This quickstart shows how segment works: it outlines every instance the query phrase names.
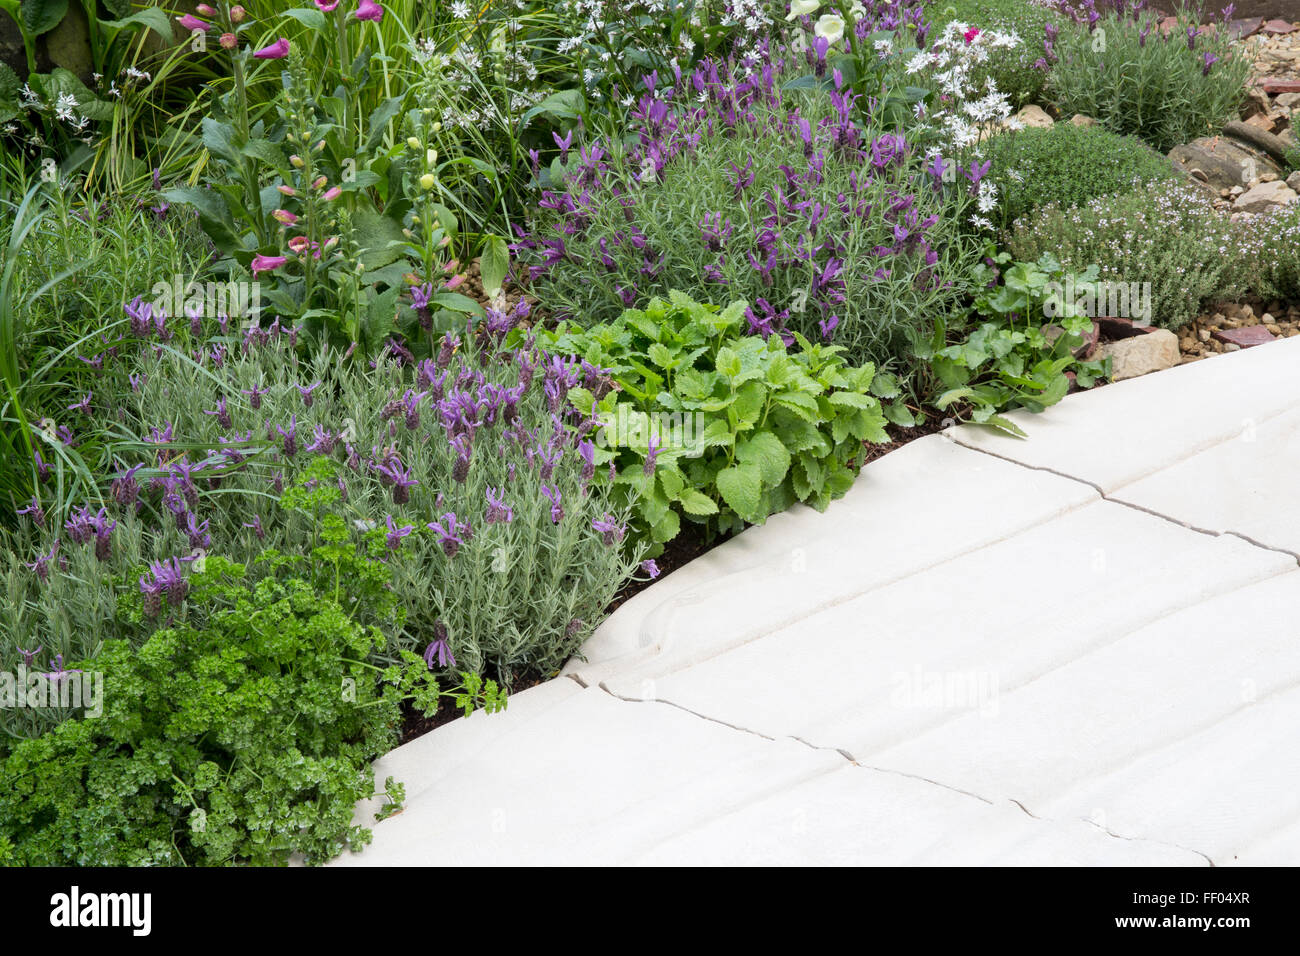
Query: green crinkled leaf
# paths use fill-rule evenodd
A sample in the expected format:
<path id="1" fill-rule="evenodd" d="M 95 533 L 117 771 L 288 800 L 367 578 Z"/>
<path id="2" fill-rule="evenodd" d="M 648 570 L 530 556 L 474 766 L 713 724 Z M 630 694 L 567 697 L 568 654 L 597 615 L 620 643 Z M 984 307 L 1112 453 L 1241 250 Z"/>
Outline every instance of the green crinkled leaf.
<path id="1" fill-rule="evenodd" d="M 718 513 L 718 507 L 716 502 L 695 488 L 683 488 L 676 498 L 685 512 L 692 515 L 699 516 L 713 515 Z"/>
<path id="2" fill-rule="evenodd" d="M 790 453 L 778 437 L 770 431 L 764 430 L 751 434 L 737 445 L 736 458 L 742 462 L 756 464 L 760 470 L 763 482 L 767 486 L 774 486 L 783 480 L 790 466 L 791 458 Z"/>
<path id="3" fill-rule="evenodd" d="M 20 18 L 25 31 L 32 36 L 38 36 L 53 30 L 64 19 L 68 9 L 68 0 L 21 0 L 19 7 Z"/>
<path id="4" fill-rule="evenodd" d="M 752 521 L 758 519 L 758 509 L 762 494 L 762 477 L 759 467 L 753 464 L 740 464 L 722 469 L 717 475 L 716 483 L 723 500 L 742 518 Z"/>

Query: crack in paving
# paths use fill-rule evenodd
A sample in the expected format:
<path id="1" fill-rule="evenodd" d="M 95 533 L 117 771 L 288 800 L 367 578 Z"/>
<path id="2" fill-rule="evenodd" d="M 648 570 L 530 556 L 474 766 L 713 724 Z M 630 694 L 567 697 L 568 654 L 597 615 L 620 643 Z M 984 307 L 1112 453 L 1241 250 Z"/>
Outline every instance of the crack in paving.
<path id="1" fill-rule="evenodd" d="M 938 433 L 957 446 L 1030 470 L 1043 472 L 1088 486 L 1096 492 L 1102 500 L 1164 520 L 1185 530 L 1215 538 L 1226 536 L 1236 537 L 1259 549 L 1284 554 L 1292 558 L 1300 567 L 1300 554 L 1284 548 L 1266 544 L 1234 530 L 1217 531 L 1200 527 L 1165 513 L 1108 494 L 1096 482 L 1046 466 L 1032 465 L 987 449 L 967 444 L 941 432 Z"/>
<path id="2" fill-rule="evenodd" d="M 602 682 L 596 687 L 620 702 L 639 704 L 662 704 L 676 709 L 699 719 L 725 727 L 735 732 L 753 736 L 769 742 L 775 742 L 782 739 L 791 740 L 811 749 L 836 753 L 851 766 L 881 774 L 887 774 L 928 784 L 981 802 L 989 806 L 996 806 L 998 801 L 970 791 L 921 775 L 864 763 L 844 748 L 815 744 L 796 735 L 772 736 L 695 711 L 669 700 L 656 698 L 650 699 L 629 697 L 615 692 Z M 1087 818 L 1078 819 L 1110 837 L 1128 842 L 1138 842 L 1172 848 L 1202 857 L 1211 868 L 1216 865 L 1209 855 L 1193 848 L 1143 837 L 1127 837 L 1110 830 Z M 1035 815 L 1020 801 L 1014 798 L 1006 798 L 1032 820 L 1047 824 L 1065 824 L 1071 821 Z M 575 675 L 569 674 L 581 687 L 591 689 L 589 685 Z"/>

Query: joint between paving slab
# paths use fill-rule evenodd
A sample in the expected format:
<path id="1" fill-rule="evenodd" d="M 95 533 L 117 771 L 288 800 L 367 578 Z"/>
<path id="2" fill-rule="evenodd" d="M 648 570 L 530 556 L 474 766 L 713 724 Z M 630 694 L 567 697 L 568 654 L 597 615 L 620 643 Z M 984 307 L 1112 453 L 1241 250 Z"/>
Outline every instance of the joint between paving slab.
<path id="1" fill-rule="evenodd" d="M 1230 535 L 1238 538 L 1257 548 L 1290 556 L 1300 567 L 1300 553 L 1263 543 L 1234 530 L 1217 531 L 1196 526 L 1167 514 L 1109 495 L 1097 484 L 1089 480 L 1044 466 L 1033 465 L 978 447 L 964 443 L 944 432 L 938 433 L 957 446 L 1027 469 L 1044 472 L 1085 485 L 1096 491 L 1101 500 L 1128 508 L 1171 523 L 1185 530 L 1215 538 Z"/>
<path id="2" fill-rule="evenodd" d="M 616 693 L 602 681 L 597 687 L 617 700 L 627 703 L 667 705 L 697 718 L 726 727 L 731 730 L 772 742 L 782 739 L 792 740 L 814 750 L 825 750 L 837 753 L 851 766 L 868 771 L 902 777 L 931 785 L 981 802 L 990 806 L 997 805 L 993 799 L 923 776 L 893 769 L 874 766 L 860 762 L 849 750 L 837 747 L 818 745 L 795 735 L 779 738 L 733 724 L 692 710 L 674 702 L 658 698 L 648 699 L 629 697 Z M 1216 865 L 1209 855 L 1196 849 L 1140 837 L 1127 837 L 1103 827 L 1088 819 L 1082 820 L 1110 837 L 1131 842 L 1147 842 L 1170 847 L 1199 856 L 1212 868 Z M 1049 817 L 1043 817 L 1033 813 L 1019 800 L 1009 798 L 1011 802 L 1033 820 L 1049 824 L 1063 822 Z M 585 688 L 591 687 L 575 675 L 569 674 L 579 685 Z"/>

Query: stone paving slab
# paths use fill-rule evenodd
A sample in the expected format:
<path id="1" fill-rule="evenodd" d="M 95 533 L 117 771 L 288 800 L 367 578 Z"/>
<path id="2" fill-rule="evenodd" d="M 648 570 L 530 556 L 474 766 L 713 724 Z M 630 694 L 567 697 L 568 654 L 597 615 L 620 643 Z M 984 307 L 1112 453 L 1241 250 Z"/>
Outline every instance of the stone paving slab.
<path id="1" fill-rule="evenodd" d="M 1242 430 L 1240 434 L 1120 489 L 1111 497 L 1178 518 L 1192 526 L 1218 533 L 1233 532 L 1258 543 L 1300 555 L 1300 508 L 1293 499 L 1300 467 L 1300 406 Z"/>
<path id="2" fill-rule="evenodd" d="M 1234 441 L 1280 413 L 1300 407 L 1300 335 L 1267 345 L 1227 354 L 1069 396 L 1041 416 L 1019 411 L 1007 415 L 1030 435 L 1021 440 L 989 427 L 965 425 L 944 432 L 959 443 L 1038 468 L 1044 468 L 1089 482 L 1107 494 L 1222 443 Z"/>
<path id="3" fill-rule="evenodd" d="M 1099 499 L 1095 490 L 1082 483 L 1028 469 L 956 445 L 939 436 L 929 435 L 869 465 L 870 480 L 861 480 L 823 516 L 805 507 L 796 523 L 771 522 L 742 534 L 637 595 L 602 627 L 583 650 L 588 662 L 573 662 L 565 671 L 592 685 L 609 675 L 636 672 L 645 678 L 703 659 L 866 592 L 1046 522 Z"/>
<path id="4" fill-rule="evenodd" d="M 1180 848 L 1144 841 L 1118 841 L 1088 823 L 1036 820 L 1009 802 L 998 805 L 930 782 L 856 766 L 835 750 L 813 748 L 789 739 L 773 740 L 700 718 L 662 703 L 631 704 L 564 678 L 541 705 L 529 700 L 540 688 L 522 693 L 507 713 L 490 718 L 499 728 L 470 753 L 459 740 L 446 748 L 433 733 L 406 746 L 418 750 L 418 767 L 438 767 L 439 786 L 408 795 L 405 811 L 374 826 L 375 842 L 361 853 L 340 857 L 334 865 L 588 865 L 708 863 L 741 865 L 773 862 L 874 863 L 925 863 L 940 860 L 1023 865 L 1049 863 L 1204 865 L 1204 860 Z M 390 756 L 376 772 L 387 773 L 401 769 Z"/>
<path id="5" fill-rule="evenodd" d="M 830 864 L 1295 865 L 1300 862 L 1300 642 L 1299 508 L 1287 501 L 1286 479 L 1300 472 L 1300 341 L 1285 340 L 1070 397 L 1040 416 L 1016 416 L 1032 437 L 1024 442 L 966 427 L 916 441 L 868 466 L 849 494 L 824 516 L 800 507 L 743 533 L 635 596 L 604 624 L 562 677 L 516 696 L 505 714 L 456 721 L 378 760 L 377 777 L 392 774 L 407 784 L 406 810 L 374 827 L 374 845 L 339 864 Z M 1256 487 L 1276 488 L 1270 519 Z M 358 807 L 357 822 L 370 826 L 374 802 Z"/>

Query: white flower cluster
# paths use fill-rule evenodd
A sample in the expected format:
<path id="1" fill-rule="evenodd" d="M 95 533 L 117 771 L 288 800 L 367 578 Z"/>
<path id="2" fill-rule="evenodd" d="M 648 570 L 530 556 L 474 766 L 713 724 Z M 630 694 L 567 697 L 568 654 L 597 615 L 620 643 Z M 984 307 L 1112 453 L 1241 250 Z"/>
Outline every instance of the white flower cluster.
<path id="1" fill-rule="evenodd" d="M 427 85 L 436 91 L 441 110 L 440 121 L 448 128 L 476 127 L 485 131 L 495 126 L 506 125 L 546 98 L 551 90 L 535 87 L 539 74 L 536 65 L 513 40 L 520 28 L 518 21 L 511 20 L 493 30 L 486 57 L 468 43 L 461 44 L 450 54 L 439 53 L 435 40 L 429 39 L 417 40 L 411 47 L 413 59 L 421 68 Z M 501 88 L 510 90 L 508 102 L 498 103 L 484 93 L 483 79 L 488 72 Z"/>
<path id="2" fill-rule="evenodd" d="M 987 62 L 992 50 L 1017 48 L 1023 41 L 1014 31 L 984 30 L 959 21 L 949 23 L 929 50 L 915 54 L 907 64 L 906 72 L 913 75 L 926 74 L 946 100 L 944 112 L 938 119 L 950 147 L 961 149 L 975 144 L 995 128 L 1019 129 L 1022 124 L 1012 116 L 1012 109 L 1006 94 L 999 92 L 991 77 L 981 90 L 971 77 L 976 67 Z"/>
<path id="3" fill-rule="evenodd" d="M 586 47 L 599 60 L 608 63 L 611 58 L 610 49 L 621 50 L 628 32 L 624 24 L 637 22 L 639 18 L 662 17 L 668 10 L 668 0 L 560 0 L 555 8 L 572 33 L 558 42 L 557 49 L 560 54 L 580 54 Z M 696 3 L 688 22 L 693 31 L 719 26 L 736 34 L 735 55 L 744 60 L 754 56 L 759 42 L 768 34 L 773 22 L 768 12 L 769 4 L 763 0 L 724 0 L 721 4 Z M 696 44 L 689 31 L 682 30 L 675 49 L 664 49 L 653 51 L 668 59 L 679 56 L 689 60 Z M 599 82 L 601 72 L 588 66 L 584 71 L 584 79 L 589 86 Z M 701 8 L 710 15 L 708 23 L 701 21 Z"/>

